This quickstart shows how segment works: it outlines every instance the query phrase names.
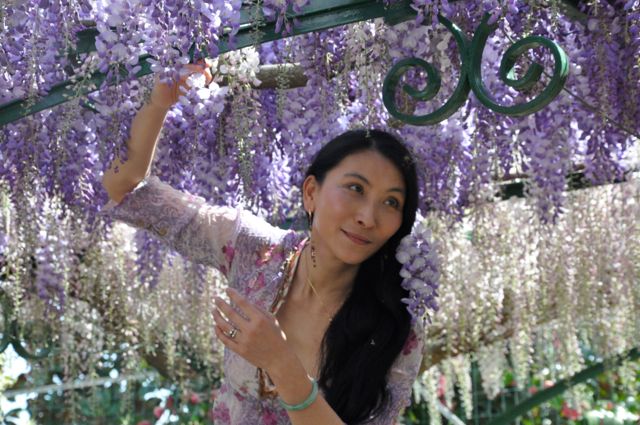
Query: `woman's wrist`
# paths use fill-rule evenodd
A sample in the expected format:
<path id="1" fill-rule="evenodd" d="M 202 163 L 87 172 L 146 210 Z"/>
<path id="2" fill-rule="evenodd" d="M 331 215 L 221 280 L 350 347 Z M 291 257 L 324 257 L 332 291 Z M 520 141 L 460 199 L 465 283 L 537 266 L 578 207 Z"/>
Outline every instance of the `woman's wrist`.
<path id="1" fill-rule="evenodd" d="M 293 405 L 303 402 L 309 395 L 313 388 L 313 382 L 299 359 L 294 353 L 290 353 L 290 355 L 282 357 L 279 360 L 273 367 L 266 371 L 275 386 L 281 400 L 288 404 Z"/>
<path id="2" fill-rule="evenodd" d="M 317 399 L 318 391 L 319 391 L 317 382 L 315 379 L 311 379 L 311 385 L 312 383 L 311 389 L 307 398 L 300 402 L 295 404 L 288 403 L 284 401 L 281 396 L 279 401 L 282 406 L 287 410 L 292 411 L 296 411 L 303 410 L 310 406 Z"/>
<path id="3" fill-rule="evenodd" d="M 296 372 L 300 373 L 300 369 L 304 373 L 304 368 L 296 354 L 293 351 L 289 350 L 285 354 L 278 357 L 273 364 L 265 369 L 265 370 L 274 384 L 277 385 L 279 381 L 281 381 L 291 375 L 292 372 Z"/>

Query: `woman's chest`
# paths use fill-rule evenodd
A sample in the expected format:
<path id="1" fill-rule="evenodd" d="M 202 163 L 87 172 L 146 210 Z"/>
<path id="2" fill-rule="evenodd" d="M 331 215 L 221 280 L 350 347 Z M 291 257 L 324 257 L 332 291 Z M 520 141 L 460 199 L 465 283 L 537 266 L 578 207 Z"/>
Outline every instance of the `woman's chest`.
<path id="1" fill-rule="evenodd" d="M 309 375 L 317 379 L 319 374 L 321 355 L 321 346 L 323 338 L 329 322 L 328 319 L 312 313 L 307 309 L 297 306 L 292 303 L 284 303 L 277 313 L 276 316 L 280 327 L 286 336 L 287 341 L 304 366 Z"/>

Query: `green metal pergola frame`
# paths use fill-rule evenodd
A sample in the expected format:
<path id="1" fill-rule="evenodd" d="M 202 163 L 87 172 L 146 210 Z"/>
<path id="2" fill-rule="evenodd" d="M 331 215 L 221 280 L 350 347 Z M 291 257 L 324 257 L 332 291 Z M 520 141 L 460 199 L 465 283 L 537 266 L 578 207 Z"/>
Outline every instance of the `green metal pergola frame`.
<path id="1" fill-rule="evenodd" d="M 290 36 L 298 35 L 371 19 L 383 17 L 387 23 L 394 24 L 411 19 L 417 13 L 410 6 L 410 1 L 404 0 L 387 7 L 381 2 L 374 0 L 312 0 L 300 14 L 291 14 L 291 18 L 296 18 L 299 24 L 294 27 Z M 92 75 L 81 87 L 68 80 L 53 87 L 46 96 L 40 98 L 36 104 L 29 106 L 24 98 L 0 106 L 0 127 L 21 118 L 55 106 L 77 97 L 85 95 L 96 90 L 105 80 L 106 75 L 98 72 Z M 240 30 L 235 37 L 233 46 L 223 37 L 219 45 L 219 50 L 221 54 L 229 51 L 284 38 L 283 34 L 275 32 L 275 23 L 263 22 L 259 24 L 252 22 L 253 17 L 264 18 L 261 10 L 257 10 L 253 7 L 246 7 L 241 12 Z M 95 39 L 98 33 L 97 29 L 91 28 L 79 32 L 75 54 L 89 53 L 96 50 Z M 151 65 L 148 61 L 150 55 L 144 55 L 139 58 L 140 71 L 136 74 L 138 78 L 151 73 Z M 255 28 L 259 28 L 259 33 L 255 34 Z"/>
<path id="2" fill-rule="evenodd" d="M 453 34 L 459 50 L 462 67 L 458 84 L 451 98 L 440 108 L 427 116 L 417 117 L 402 113 L 395 109 L 394 94 L 403 74 L 413 67 L 423 68 L 429 77 L 429 84 L 422 92 L 406 85 L 401 88 L 416 100 L 425 101 L 434 97 L 439 87 L 439 73 L 423 59 L 411 58 L 398 62 L 387 75 L 383 95 L 387 108 L 394 117 L 413 125 L 428 125 L 446 119 L 462 105 L 472 89 L 483 105 L 499 113 L 518 116 L 532 113 L 546 106 L 562 89 L 568 72 L 568 59 L 560 47 L 550 40 L 539 37 L 528 37 L 515 43 L 504 56 L 500 69 L 500 75 L 505 83 L 516 89 L 527 89 L 539 80 L 542 70 L 539 65 L 533 63 L 523 78 L 517 80 L 513 74 L 513 67 L 516 60 L 522 53 L 531 48 L 542 46 L 551 50 L 555 61 L 554 75 L 542 94 L 526 104 L 507 107 L 496 104 L 482 84 L 480 69 L 482 54 L 487 38 L 496 27 L 486 16 L 471 40 L 451 22 L 440 15 L 439 20 Z M 410 7 L 410 0 L 403 0 L 387 6 L 376 0 L 314 0 L 298 14 L 291 14 L 299 23 L 288 36 L 293 36 L 376 18 L 384 18 L 385 22 L 391 25 L 414 18 L 417 12 Z M 98 72 L 85 79 L 82 84 L 66 81 L 55 86 L 34 104 L 29 104 L 26 99 L 20 99 L 0 106 L 0 127 L 24 117 L 47 109 L 95 91 L 104 82 L 106 75 Z M 572 386 L 594 377 L 608 368 L 617 366 L 624 361 L 638 359 L 640 351 L 636 348 L 625 354 L 590 367 L 510 408 L 507 412 L 492 421 L 490 425 L 506 425 L 526 412 L 560 394 Z M 283 34 L 275 32 L 275 23 L 264 22 L 263 12 L 252 6 L 241 10 L 241 25 L 232 48 L 224 37 L 219 45 L 220 53 L 283 38 Z M 20 341 L 20 334 L 15 321 L 10 319 L 8 300 L 0 299 L 3 303 L 5 330 L 0 335 L 0 352 L 12 344 L 20 355 L 35 360 L 45 357 L 50 352 L 50 345 L 38 350 L 34 353 L 27 352 Z M 98 31 L 94 27 L 78 32 L 76 49 L 72 56 L 96 51 L 95 41 Z M 577 10 L 576 0 L 564 0 L 563 5 L 565 13 L 575 19 L 584 18 Z M 139 58 L 140 71 L 136 74 L 138 78 L 151 73 L 149 55 L 144 55 Z M 511 196 L 522 196 L 522 183 L 516 183 L 509 186 L 501 195 L 505 199 Z M 253 21 L 257 16 L 259 23 Z"/>
<path id="3" fill-rule="evenodd" d="M 595 379 L 598 375 L 606 371 L 621 366 L 624 362 L 637 360 L 640 356 L 640 348 L 636 347 L 632 349 L 620 354 L 598 362 L 586 368 L 570 377 L 560 380 L 550 387 L 540 391 L 519 403 L 508 406 L 507 410 L 487 423 L 487 425 L 509 425 L 519 417 L 536 407 L 560 395 L 571 387 L 585 382 L 591 379 Z"/>
<path id="4" fill-rule="evenodd" d="M 482 53 L 487 39 L 498 25 L 489 23 L 490 17 L 486 15 L 471 40 L 453 23 L 439 15 L 439 21 L 454 35 L 459 51 L 461 66 L 459 81 L 450 99 L 441 107 L 427 116 L 414 116 L 398 111 L 395 104 L 396 88 L 402 76 L 412 68 L 421 68 L 427 71 L 429 78 L 428 87 L 421 91 L 404 84 L 402 90 L 417 101 L 431 100 L 438 92 L 440 79 L 438 71 L 425 61 L 417 58 L 406 59 L 395 65 L 386 76 L 383 91 L 383 100 L 391 115 L 400 120 L 413 125 L 429 125 L 444 120 L 456 111 L 466 100 L 471 89 L 483 105 L 499 113 L 518 116 L 534 113 L 544 107 L 555 98 L 564 85 L 569 69 L 567 56 L 557 43 L 542 37 L 527 37 L 517 42 L 505 53 L 500 68 L 500 75 L 505 84 L 517 90 L 526 90 L 539 81 L 543 68 L 534 62 L 522 79 L 514 77 L 514 67 L 518 57 L 530 49 L 541 46 L 550 50 L 554 57 L 554 72 L 546 88 L 532 100 L 521 105 L 503 106 L 494 101 L 482 83 L 481 70 Z M 290 17 L 298 22 L 287 37 L 326 29 L 360 21 L 382 17 L 390 25 L 411 19 L 417 15 L 409 0 L 402 0 L 386 6 L 380 0 L 313 0 L 299 13 L 291 12 Z M 34 104 L 26 99 L 19 99 L 0 106 L 0 127 L 28 115 L 36 113 L 97 90 L 105 80 L 107 75 L 97 72 L 79 82 L 65 81 L 55 86 Z M 275 22 L 266 22 L 261 10 L 252 5 L 244 8 L 241 12 L 240 31 L 235 35 L 233 47 L 223 36 L 219 44 L 220 53 L 283 38 L 284 34 L 275 32 Z M 95 41 L 98 31 L 94 27 L 79 32 L 75 52 L 71 53 L 71 57 L 96 50 Z M 151 73 L 149 55 L 142 55 L 139 59 L 140 70 L 135 74 L 138 78 Z"/>

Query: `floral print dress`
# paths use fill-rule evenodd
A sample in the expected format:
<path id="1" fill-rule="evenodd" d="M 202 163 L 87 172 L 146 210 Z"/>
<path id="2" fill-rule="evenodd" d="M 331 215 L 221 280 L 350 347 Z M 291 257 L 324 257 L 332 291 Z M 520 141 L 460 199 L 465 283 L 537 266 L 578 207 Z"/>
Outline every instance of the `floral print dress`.
<path id="1" fill-rule="evenodd" d="M 159 180 L 158 176 L 149 176 L 137 185 L 119 204 L 111 199 L 102 212 L 112 218 L 149 231 L 187 259 L 219 269 L 226 277 L 229 285 L 237 290 L 252 303 L 275 315 L 284 302 L 294 275 L 300 252 L 306 240 L 304 233 L 277 228 L 242 208 L 208 205 L 204 199 L 175 189 Z M 224 353 L 224 380 L 214 403 L 213 417 L 216 424 L 225 425 L 278 425 L 291 423 L 285 409 L 277 401 L 277 391 L 265 373 L 225 346 Z M 391 397 L 382 414 L 368 420 L 366 424 L 386 425 L 395 424 L 403 406 L 409 405 L 412 385 L 418 373 L 422 357 L 423 331 L 419 322 L 411 331 L 403 349 L 395 361 L 388 375 L 388 387 Z"/>

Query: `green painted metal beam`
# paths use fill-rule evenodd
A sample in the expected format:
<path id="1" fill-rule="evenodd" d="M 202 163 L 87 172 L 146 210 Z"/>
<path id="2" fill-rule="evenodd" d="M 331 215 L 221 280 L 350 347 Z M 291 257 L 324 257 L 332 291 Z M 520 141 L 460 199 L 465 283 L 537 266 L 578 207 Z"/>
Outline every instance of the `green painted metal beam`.
<path id="1" fill-rule="evenodd" d="M 286 36 L 275 32 L 275 23 L 264 23 L 257 25 L 252 22 L 253 17 L 263 18 L 262 12 L 252 7 L 241 11 L 241 28 L 235 38 L 233 47 L 223 38 L 219 46 L 221 53 L 287 37 L 326 29 L 365 20 L 383 17 L 398 22 L 410 19 L 417 13 L 410 7 L 410 0 L 403 0 L 386 7 L 383 3 L 376 0 L 312 0 L 310 4 L 304 8 L 300 14 L 291 14 L 291 18 L 296 18 L 300 24 L 294 27 L 292 33 Z M 33 114 L 95 91 L 105 81 L 105 74 L 95 73 L 81 85 L 68 81 L 63 82 L 53 87 L 46 96 L 42 97 L 32 106 L 28 106 L 24 98 L 0 106 L 0 126 L 13 122 L 25 116 Z M 95 51 L 95 38 L 98 33 L 94 27 L 78 32 L 77 50 L 74 54 L 86 53 Z M 143 68 L 136 74 L 138 78 L 151 73 L 150 65 L 147 60 L 151 56 L 145 55 L 140 57 L 139 65 Z M 256 25 L 259 29 L 258 33 L 254 32 Z"/>
<path id="2" fill-rule="evenodd" d="M 513 406 L 504 413 L 487 423 L 487 425 L 507 425 L 512 423 L 516 419 L 532 409 L 560 395 L 569 388 L 594 378 L 605 371 L 620 366 L 624 361 L 640 359 L 640 348 L 636 347 L 623 354 L 602 361 L 579 372 L 571 377 L 558 381 L 555 385 L 538 392 L 521 403 Z"/>
<path id="3" fill-rule="evenodd" d="M 520 179 L 507 183 L 500 184 L 497 189 L 496 197 L 502 200 L 506 200 L 514 197 L 525 198 L 525 180 Z M 582 167 L 577 170 L 566 175 L 565 178 L 567 185 L 566 192 L 585 189 L 601 186 L 599 184 L 591 184 L 588 180 Z M 619 178 L 605 184 L 615 184 L 627 182 L 631 179 L 631 175 L 639 171 L 638 169 L 626 170 L 625 175 Z"/>
<path id="4" fill-rule="evenodd" d="M 568 61 L 563 51 L 551 41 L 537 37 L 529 37 L 518 42 L 506 52 L 501 68 L 501 75 L 506 84 L 520 90 L 525 89 L 539 79 L 540 70 L 533 66 L 523 79 L 517 80 L 511 75 L 513 64 L 518 56 L 531 47 L 544 46 L 551 49 L 556 60 L 556 67 L 551 84 L 534 101 L 512 107 L 499 106 L 485 90 L 481 80 L 480 63 L 486 38 L 493 28 L 484 22 L 477 30 L 472 42 L 453 24 L 441 16 L 439 21 L 454 33 L 460 52 L 462 67 L 460 81 L 449 101 L 433 113 L 418 117 L 400 113 L 395 107 L 393 90 L 399 83 L 401 76 L 413 66 L 418 66 L 432 71 L 430 81 L 439 80 L 439 74 L 424 61 L 416 58 L 406 60 L 392 69 L 386 77 L 384 91 L 385 105 L 396 118 L 414 125 L 426 125 L 441 121 L 457 110 L 466 100 L 470 87 L 485 106 L 500 113 L 518 116 L 535 112 L 550 102 L 563 86 L 568 72 Z M 290 18 L 299 22 L 288 36 L 297 35 L 384 16 L 386 22 L 394 24 L 413 18 L 416 12 L 411 8 L 411 0 L 402 0 L 386 6 L 380 0 L 313 0 L 297 14 L 290 11 Z M 36 113 L 97 90 L 104 82 L 106 75 L 96 72 L 80 83 L 65 81 L 53 87 L 48 94 L 31 104 L 25 99 L 19 99 L 0 106 L 0 126 L 13 122 L 25 116 Z M 275 33 L 275 23 L 266 23 L 261 8 L 247 6 L 241 10 L 241 26 L 232 46 L 223 36 L 219 45 L 220 53 L 283 38 L 283 33 Z M 95 51 L 95 40 L 98 33 L 96 28 L 89 28 L 78 33 L 77 47 L 70 57 Z M 420 101 L 434 96 L 435 85 L 430 84 L 432 93 L 420 93 L 411 87 L 403 85 L 405 92 Z M 139 58 L 140 71 L 136 75 L 136 79 L 152 72 L 148 54 Z M 575 11 L 575 0 L 563 0 L 567 10 Z"/>

